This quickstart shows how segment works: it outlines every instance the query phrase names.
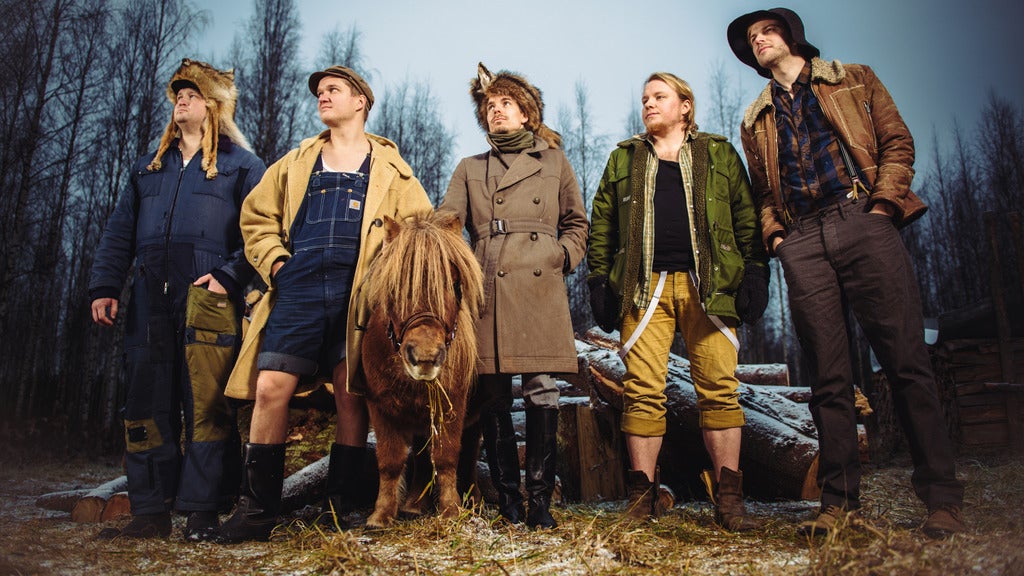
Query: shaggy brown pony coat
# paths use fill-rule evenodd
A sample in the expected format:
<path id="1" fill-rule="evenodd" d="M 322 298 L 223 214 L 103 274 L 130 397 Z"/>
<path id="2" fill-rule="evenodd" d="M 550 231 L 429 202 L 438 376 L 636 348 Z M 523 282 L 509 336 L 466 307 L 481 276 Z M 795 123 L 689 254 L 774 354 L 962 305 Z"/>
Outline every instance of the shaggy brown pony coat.
<path id="1" fill-rule="evenodd" d="M 366 523 L 371 527 L 385 527 L 395 519 L 398 507 L 400 481 L 414 435 L 428 436 L 438 495 L 438 509 L 445 518 L 458 515 L 460 500 L 456 485 L 456 470 L 468 395 L 474 379 L 477 359 L 475 321 L 482 298 L 482 275 L 479 264 L 461 234 L 462 224 L 456 215 L 444 212 L 432 215 L 422 214 L 400 223 L 385 217 L 386 240 L 381 252 L 371 266 L 365 281 L 370 289 L 366 304 L 370 314 L 362 344 L 362 362 L 367 384 L 366 396 L 371 423 L 376 433 L 380 485 L 375 510 Z"/>

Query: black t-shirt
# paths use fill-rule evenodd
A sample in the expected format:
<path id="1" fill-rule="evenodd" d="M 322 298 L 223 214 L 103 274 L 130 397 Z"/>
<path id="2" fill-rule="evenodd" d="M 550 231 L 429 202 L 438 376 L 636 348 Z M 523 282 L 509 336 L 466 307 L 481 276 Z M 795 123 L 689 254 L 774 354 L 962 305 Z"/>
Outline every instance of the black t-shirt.
<path id="1" fill-rule="evenodd" d="M 676 272 L 694 269 L 694 260 L 681 169 L 678 163 L 659 159 L 659 163 L 655 184 L 654 207 L 655 212 L 654 223 L 654 249 L 652 270 L 656 272 L 663 271 Z"/>

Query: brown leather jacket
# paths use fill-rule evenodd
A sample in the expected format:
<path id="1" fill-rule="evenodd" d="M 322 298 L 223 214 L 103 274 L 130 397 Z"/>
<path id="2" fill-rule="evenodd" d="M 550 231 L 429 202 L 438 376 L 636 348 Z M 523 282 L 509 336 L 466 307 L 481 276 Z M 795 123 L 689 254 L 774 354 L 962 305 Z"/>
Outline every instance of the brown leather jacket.
<path id="1" fill-rule="evenodd" d="M 869 204 L 883 199 L 894 207 L 894 220 L 897 226 L 905 226 L 923 215 L 928 208 L 910 189 L 915 151 L 912 137 L 888 91 L 868 66 L 853 64 L 844 65 L 837 61 L 828 62 L 814 57 L 811 62 L 811 85 L 827 119 L 850 152 L 854 162 L 861 170 L 871 191 Z M 759 207 L 763 240 L 771 253 L 770 238 L 778 235 L 785 236 L 787 223 L 791 220 L 782 197 L 778 157 L 778 140 L 770 83 L 747 109 L 741 127 L 741 140 L 747 158 L 754 198 Z"/>

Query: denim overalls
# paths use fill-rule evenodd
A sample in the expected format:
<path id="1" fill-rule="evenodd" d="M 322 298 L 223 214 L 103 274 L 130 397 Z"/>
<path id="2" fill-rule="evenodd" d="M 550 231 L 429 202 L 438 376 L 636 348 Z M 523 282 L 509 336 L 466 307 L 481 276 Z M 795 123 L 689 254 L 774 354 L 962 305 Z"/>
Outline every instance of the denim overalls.
<path id="1" fill-rule="evenodd" d="M 257 365 L 260 370 L 275 370 L 301 375 L 313 375 L 322 367 L 328 374 L 345 356 L 345 337 L 347 316 L 355 269 L 359 253 L 361 225 L 369 177 L 370 154 L 357 172 L 324 172 L 322 158 L 318 158 L 309 179 L 306 195 L 292 225 L 290 233 L 293 254 L 279 270 L 274 279 L 277 298 L 268 320 L 264 340 Z"/>

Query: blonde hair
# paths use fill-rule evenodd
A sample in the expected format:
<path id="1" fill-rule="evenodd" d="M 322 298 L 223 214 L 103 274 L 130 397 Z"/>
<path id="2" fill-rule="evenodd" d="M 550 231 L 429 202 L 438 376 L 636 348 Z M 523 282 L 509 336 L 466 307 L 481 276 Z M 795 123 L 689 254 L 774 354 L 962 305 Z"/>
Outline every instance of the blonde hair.
<path id="1" fill-rule="evenodd" d="M 694 122 L 696 105 L 692 89 L 688 83 L 684 80 L 671 73 L 665 72 L 654 72 L 645 81 L 644 86 L 652 81 L 657 80 L 664 82 L 672 88 L 683 101 L 688 100 L 691 104 L 690 109 L 684 117 L 688 131 L 697 131 L 697 124 Z"/>

